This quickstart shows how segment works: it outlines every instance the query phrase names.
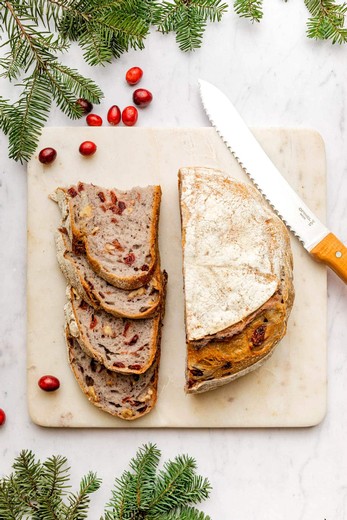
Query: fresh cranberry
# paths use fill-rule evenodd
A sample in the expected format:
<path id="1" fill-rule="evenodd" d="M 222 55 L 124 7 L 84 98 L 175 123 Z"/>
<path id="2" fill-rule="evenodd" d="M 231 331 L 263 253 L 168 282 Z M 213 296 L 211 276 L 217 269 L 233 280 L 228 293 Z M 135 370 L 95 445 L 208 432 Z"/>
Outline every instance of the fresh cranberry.
<path id="1" fill-rule="evenodd" d="M 93 106 L 91 102 L 83 98 L 79 98 L 76 102 L 76 105 L 80 106 L 82 110 L 82 114 L 85 115 L 91 112 L 93 108 Z"/>
<path id="2" fill-rule="evenodd" d="M 141 68 L 139 67 L 131 67 L 126 73 L 126 80 L 129 85 L 134 85 L 138 83 L 141 79 L 143 75 L 143 72 Z"/>
<path id="3" fill-rule="evenodd" d="M 42 149 L 39 153 L 38 160 L 43 164 L 48 164 L 52 163 L 55 159 L 57 155 L 57 153 L 55 149 L 50 147 L 49 147 Z"/>
<path id="4" fill-rule="evenodd" d="M 0 408 L 0 426 L 1 426 L 5 423 L 6 419 L 6 415 L 3 409 Z"/>
<path id="5" fill-rule="evenodd" d="M 112 105 L 108 111 L 107 115 L 107 119 L 109 124 L 115 126 L 119 124 L 121 120 L 121 112 L 118 106 L 116 105 Z"/>
<path id="6" fill-rule="evenodd" d="M 86 118 L 86 123 L 87 121 L 88 126 L 101 126 L 103 122 L 101 117 L 99 115 L 95 114 L 88 114 Z"/>
<path id="7" fill-rule="evenodd" d="M 60 387 L 60 383 L 58 379 L 54 376 L 50 375 L 45 375 L 40 378 L 38 382 L 38 386 L 43 390 L 47 392 L 51 392 L 55 391 Z"/>
<path id="8" fill-rule="evenodd" d="M 136 105 L 142 108 L 148 106 L 151 102 L 153 98 L 152 94 L 149 90 L 145 89 L 136 89 L 133 94 L 133 100 Z"/>
<path id="9" fill-rule="evenodd" d="M 122 113 L 122 119 L 123 123 L 127 126 L 133 126 L 136 124 L 138 117 L 138 112 L 135 106 L 129 106 L 125 108 L 124 109 Z"/>
<path id="10" fill-rule="evenodd" d="M 97 148 L 96 144 L 94 142 L 90 141 L 85 141 L 83 142 L 82 142 L 79 148 L 79 151 L 81 155 L 86 156 L 90 156 L 94 154 L 96 152 Z"/>

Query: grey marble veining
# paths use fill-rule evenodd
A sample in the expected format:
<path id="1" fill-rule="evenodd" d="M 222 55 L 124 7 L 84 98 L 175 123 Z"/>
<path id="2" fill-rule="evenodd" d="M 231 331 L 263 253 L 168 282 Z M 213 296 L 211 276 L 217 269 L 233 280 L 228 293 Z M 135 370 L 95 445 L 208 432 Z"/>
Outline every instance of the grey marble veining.
<path id="1" fill-rule="evenodd" d="M 1 135 L 0 196 L 0 272 L 2 285 L 0 293 L 0 406 L 6 410 L 8 418 L 6 425 L 0 431 L 1 474 L 8 473 L 14 456 L 23 448 L 31 448 L 42 458 L 58 452 L 67 455 L 72 466 L 74 484 L 89 469 L 95 469 L 105 481 L 102 489 L 94 498 L 90 518 L 96 518 L 102 513 L 102 505 L 108 498 L 114 475 L 119 474 L 140 443 L 152 441 L 157 443 L 166 459 L 180 452 L 188 452 L 197 458 L 199 470 L 210 478 L 214 490 L 204 509 L 215 520 L 339 520 L 347 517 L 346 486 L 347 449 L 345 440 L 347 428 L 347 351 L 346 344 L 347 288 L 334 274 L 328 274 L 328 414 L 318 427 L 306 429 L 255 430 L 141 431 L 48 430 L 33 426 L 28 417 L 26 401 L 25 288 L 26 230 L 26 168 L 7 159 L 7 140 Z M 140 114 L 138 126 L 201 126 L 208 125 L 197 95 L 197 79 L 201 77 L 213 82 L 226 91 L 251 127 L 313 127 L 320 132 L 326 144 L 328 187 L 328 225 L 346 243 L 347 162 L 346 145 L 347 46 L 333 46 L 329 43 L 309 41 L 305 36 L 307 13 L 303 3 L 269 3 L 265 5 L 265 15 L 261 24 L 250 24 L 230 12 L 222 23 L 208 28 L 202 50 L 185 55 L 177 49 L 173 36 L 150 35 L 144 51 L 129 53 L 105 68 L 93 69 L 83 64 L 80 52 L 75 46 L 65 60 L 96 79 L 105 91 L 105 99 L 96 112 L 105 116 L 108 107 L 115 103 L 123 105 L 131 103 L 131 89 L 124 84 L 124 73 L 130 66 L 139 65 L 146 71 L 141 85 L 154 91 L 154 103 Z M 70 122 L 54 107 L 48 123 L 52 126 L 69 124 L 78 126 L 80 122 Z"/>

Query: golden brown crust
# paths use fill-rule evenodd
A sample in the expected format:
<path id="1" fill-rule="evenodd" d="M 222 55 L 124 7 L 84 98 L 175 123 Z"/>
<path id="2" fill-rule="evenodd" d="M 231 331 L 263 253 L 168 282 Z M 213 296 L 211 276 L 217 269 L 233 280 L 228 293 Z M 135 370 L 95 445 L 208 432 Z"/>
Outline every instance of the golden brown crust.
<path id="1" fill-rule="evenodd" d="M 275 345 L 282 339 L 286 332 L 288 307 L 278 299 L 271 307 L 256 313 L 252 320 L 243 327 L 242 331 L 224 340 L 217 338 L 200 347 L 195 344 L 188 343 L 188 359 L 186 393 L 192 393 L 202 392 L 214 388 L 243 375 L 251 368 L 260 366 L 260 362 L 268 358 L 274 350 Z"/>

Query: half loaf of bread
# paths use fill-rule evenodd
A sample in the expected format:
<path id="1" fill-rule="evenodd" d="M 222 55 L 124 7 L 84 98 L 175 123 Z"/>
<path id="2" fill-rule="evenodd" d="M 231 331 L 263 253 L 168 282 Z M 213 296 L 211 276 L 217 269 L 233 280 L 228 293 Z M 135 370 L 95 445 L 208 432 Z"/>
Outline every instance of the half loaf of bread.
<path id="1" fill-rule="evenodd" d="M 293 304 L 294 292 L 292 277 L 292 256 L 288 231 L 282 222 L 267 204 L 255 187 L 235 180 L 218 171 L 204 168 L 182 168 L 179 172 L 180 205 L 181 209 L 187 351 L 186 392 L 191 393 L 204 392 L 229 382 L 257 368 L 267 359 L 286 332 L 287 321 Z"/>
<path id="2" fill-rule="evenodd" d="M 58 187 L 51 196 L 59 205 L 62 212 L 63 222 L 62 227 L 66 228 L 71 239 L 73 252 L 78 253 L 85 253 L 88 261 L 95 272 L 111 284 L 122 289 L 136 289 L 148 283 L 155 269 L 158 254 L 157 249 L 157 242 L 158 224 L 161 195 L 160 186 L 135 187 L 127 191 L 102 188 L 94 185 L 81 182 L 68 188 Z"/>
<path id="3" fill-rule="evenodd" d="M 110 414 L 126 420 L 132 420 L 137 419 L 151 411 L 156 402 L 157 397 L 158 365 L 161 350 L 157 349 L 156 359 L 148 371 L 141 375 L 133 374 L 121 374 L 107 370 L 104 366 L 88 356 L 80 346 L 76 338 L 71 335 L 68 326 L 65 333 L 69 360 L 71 368 L 81 389 L 86 395 L 91 403 L 97 407 Z"/>
<path id="4" fill-rule="evenodd" d="M 82 299 L 97 310 L 101 309 L 114 316 L 119 317 L 124 317 L 132 319 L 141 319 L 150 317 L 159 312 L 159 309 L 163 294 L 163 287 L 162 274 L 160 271 L 160 266 L 158 261 L 152 277 L 146 285 L 137 289 L 131 290 L 123 290 L 116 287 L 97 275 L 92 269 L 83 253 L 77 255 L 72 252 L 72 246 L 66 228 L 59 228 L 56 233 L 56 246 L 58 263 L 69 284 L 74 288 Z"/>

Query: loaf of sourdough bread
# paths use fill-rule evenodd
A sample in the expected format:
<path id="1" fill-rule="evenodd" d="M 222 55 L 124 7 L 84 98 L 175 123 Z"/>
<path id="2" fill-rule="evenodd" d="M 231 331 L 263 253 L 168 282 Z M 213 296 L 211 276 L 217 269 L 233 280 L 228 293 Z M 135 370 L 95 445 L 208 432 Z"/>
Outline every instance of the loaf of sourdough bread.
<path id="1" fill-rule="evenodd" d="M 104 365 L 108 370 L 123 373 L 134 373 L 139 374 L 144 372 L 151 366 L 156 355 L 161 324 L 161 316 L 159 312 L 155 317 L 142 320 L 134 320 L 123 318 L 117 318 L 101 310 L 97 311 L 79 296 L 74 288 L 67 287 L 67 302 L 64 309 L 66 321 L 71 333 L 78 341 L 81 347 L 88 355 Z"/>
<path id="2" fill-rule="evenodd" d="M 112 415 L 125 420 L 135 420 L 150 412 L 156 403 L 157 396 L 158 366 L 160 354 L 160 350 L 158 347 L 156 358 L 150 368 L 143 374 L 121 374 L 107 370 L 103 365 L 99 363 L 94 359 L 88 356 L 80 346 L 76 338 L 73 337 L 67 327 L 65 332 L 70 366 L 81 389 L 86 395 L 89 401 L 95 406 Z"/>
<path id="3" fill-rule="evenodd" d="M 85 253 L 89 263 L 97 274 L 113 285 L 122 289 L 136 289 L 148 283 L 151 278 L 156 266 L 158 253 L 157 246 L 158 223 L 161 194 L 160 186 L 148 186 L 144 188 L 138 187 L 125 191 L 113 189 L 106 189 L 90 184 L 80 182 L 76 185 L 67 188 L 59 187 L 50 197 L 59 204 L 62 214 L 63 222 L 62 227 L 66 228 L 72 243 L 73 253 Z"/>
<path id="4" fill-rule="evenodd" d="M 181 210 L 187 351 L 186 393 L 197 393 L 213 389 L 248 373 L 261 365 L 272 353 L 286 331 L 287 321 L 293 304 L 294 292 L 292 277 L 292 256 L 289 237 L 286 227 L 270 208 L 255 187 L 232 179 L 219 171 L 205 168 L 182 168 L 179 173 L 180 206 Z"/>
<path id="5" fill-rule="evenodd" d="M 56 233 L 56 246 L 58 263 L 69 284 L 75 289 L 80 297 L 87 303 L 97 310 L 101 309 L 114 316 L 135 319 L 141 319 L 150 317 L 159 312 L 160 305 L 162 298 L 164 289 L 163 284 L 163 276 L 160 270 L 159 262 L 157 262 L 156 268 L 151 278 L 147 284 L 142 287 L 132 290 L 123 290 L 116 287 L 97 275 L 92 269 L 83 253 L 77 255 L 72 252 L 71 242 L 68 236 L 66 228 L 59 228 Z"/>

